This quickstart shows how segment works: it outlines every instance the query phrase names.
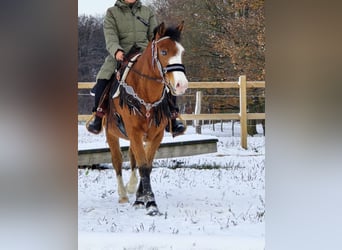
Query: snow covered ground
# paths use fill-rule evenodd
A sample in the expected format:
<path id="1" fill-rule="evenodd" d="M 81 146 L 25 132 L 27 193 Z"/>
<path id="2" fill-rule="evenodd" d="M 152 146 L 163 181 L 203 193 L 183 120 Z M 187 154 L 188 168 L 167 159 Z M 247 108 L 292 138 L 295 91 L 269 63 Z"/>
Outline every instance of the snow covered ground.
<path id="1" fill-rule="evenodd" d="M 135 197 L 131 195 L 129 204 L 118 204 L 117 186 L 115 174 L 110 164 L 104 165 L 104 169 L 79 169 L 78 194 L 78 215 L 79 249 L 218 249 L 244 249 L 255 250 L 264 249 L 265 229 L 265 168 L 264 164 L 265 150 L 265 138 L 262 134 L 262 126 L 257 127 L 259 134 L 253 137 L 248 137 L 248 150 L 240 148 L 240 125 L 236 122 L 234 126 L 234 136 L 232 136 L 232 123 L 224 123 L 221 132 L 221 124 L 203 126 L 202 135 L 216 136 L 219 140 L 217 153 L 206 154 L 188 157 L 155 160 L 151 177 L 152 186 L 161 215 L 152 217 L 145 214 L 146 210 L 136 210 L 131 207 Z M 87 144 L 106 146 L 105 138 L 103 134 L 96 136 L 85 131 L 84 124 L 79 124 L 79 147 L 83 147 Z M 174 138 L 178 140 L 196 136 L 194 127 L 189 126 L 186 135 Z M 124 163 L 123 180 L 127 182 L 130 174 L 129 163 Z M 169 133 L 164 135 L 169 138 Z"/>

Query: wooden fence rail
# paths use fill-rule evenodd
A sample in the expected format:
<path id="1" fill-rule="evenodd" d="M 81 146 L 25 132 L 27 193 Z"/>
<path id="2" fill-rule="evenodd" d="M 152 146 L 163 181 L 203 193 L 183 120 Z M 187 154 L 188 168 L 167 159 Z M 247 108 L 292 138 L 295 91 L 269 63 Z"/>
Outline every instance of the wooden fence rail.
<path id="1" fill-rule="evenodd" d="M 205 114 L 199 114 L 198 112 L 195 114 L 181 114 L 182 120 L 192 120 L 196 121 L 203 120 L 240 120 L 240 125 L 241 147 L 247 150 L 247 120 L 254 120 L 252 119 L 265 120 L 265 113 L 247 113 L 247 97 L 246 93 L 248 88 L 265 88 L 265 81 L 247 81 L 245 76 L 240 76 L 238 82 L 189 82 L 189 88 L 203 89 L 214 88 L 239 88 L 239 98 L 240 102 L 239 113 L 227 113 Z M 95 82 L 78 82 L 78 89 L 90 89 L 94 86 Z M 85 121 L 89 119 L 91 115 L 78 115 L 78 121 Z M 201 101 L 200 98 L 201 94 L 196 94 L 196 105 L 200 105 Z M 195 109 L 200 111 L 200 106 Z"/>

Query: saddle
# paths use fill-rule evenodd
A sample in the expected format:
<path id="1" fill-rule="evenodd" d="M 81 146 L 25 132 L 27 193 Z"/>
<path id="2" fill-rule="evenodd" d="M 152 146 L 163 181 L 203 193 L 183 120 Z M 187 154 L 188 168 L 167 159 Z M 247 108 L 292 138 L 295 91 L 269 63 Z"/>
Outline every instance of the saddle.
<path id="1" fill-rule="evenodd" d="M 110 111 L 108 110 L 111 99 L 116 97 L 119 95 L 118 88 L 122 79 L 122 77 L 126 77 L 128 70 L 126 70 L 129 63 L 132 63 L 131 59 L 135 57 L 142 52 L 142 48 L 134 44 L 129 51 L 125 56 L 123 61 L 117 63 L 117 68 L 110 79 L 108 84 L 102 94 L 100 100 L 99 105 L 96 110 L 96 116 L 102 117 Z M 116 124 L 122 133 L 127 136 L 123 122 L 120 115 L 115 112 L 114 117 Z"/>
<path id="2" fill-rule="evenodd" d="M 118 89 L 119 84 L 129 63 L 130 63 L 132 58 L 134 57 L 142 51 L 142 48 L 134 44 L 126 55 L 125 54 L 124 60 L 117 63 L 117 67 L 115 71 L 109 81 L 109 83 L 106 87 L 101 96 L 100 100 L 99 105 L 96 110 L 96 115 L 100 117 L 103 117 L 108 111 L 109 104 L 110 100 L 109 96 L 112 96 L 114 98 L 114 96 Z M 117 95 L 115 97 L 117 97 L 118 93 Z"/>

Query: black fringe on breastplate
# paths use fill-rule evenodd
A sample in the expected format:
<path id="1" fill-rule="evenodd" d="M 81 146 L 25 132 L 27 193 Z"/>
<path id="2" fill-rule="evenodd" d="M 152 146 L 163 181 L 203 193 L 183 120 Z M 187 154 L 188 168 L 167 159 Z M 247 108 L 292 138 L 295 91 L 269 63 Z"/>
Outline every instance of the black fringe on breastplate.
<path id="1" fill-rule="evenodd" d="M 143 104 L 142 104 L 133 96 L 127 93 L 124 87 L 120 85 L 120 89 L 119 104 L 122 109 L 125 104 L 129 110 L 131 115 L 133 113 L 131 112 L 137 113 L 142 116 L 146 116 L 142 113 L 142 108 Z M 151 115 L 151 119 L 152 119 L 155 126 L 158 127 L 163 119 L 170 119 L 171 117 L 171 113 L 169 108 L 168 99 L 167 100 L 168 96 L 167 93 L 161 103 L 157 106 L 152 108 L 150 111 Z"/>

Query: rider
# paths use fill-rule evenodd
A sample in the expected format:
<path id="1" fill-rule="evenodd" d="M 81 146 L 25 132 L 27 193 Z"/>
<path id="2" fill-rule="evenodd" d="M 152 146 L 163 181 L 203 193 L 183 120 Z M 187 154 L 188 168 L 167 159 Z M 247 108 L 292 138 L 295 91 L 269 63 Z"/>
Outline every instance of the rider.
<path id="1" fill-rule="evenodd" d="M 143 49 L 147 47 L 148 42 L 153 38 L 153 30 L 157 25 L 157 21 L 153 12 L 147 7 L 143 5 L 140 0 L 117 0 L 114 6 L 108 9 L 106 13 L 103 26 L 106 45 L 107 50 L 109 54 L 98 73 L 95 87 L 91 90 L 91 94 L 95 96 L 95 106 L 92 112 L 96 112 L 99 105 L 100 99 L 114 72 L 117 67 L 117 62 L 123 61 L 125 53 L 135 44 Z M 95 115 L 94 121 L 90 122 L 87 128 L 89 132 L 96 134 L 101 133 L 102 123 L 102 117 Z M 181 134 L 185 131 L 185 127 L 182 122 L 176 120 L 174 114 L 171 119 L 172 132 L 174 136 Z M 171 96 L 169 106 L 171 113 L 176 114 L 180 111 L 176 106 L 176 98 Z M 169 126 L 167 126 L 165 131 L 169 132 Z"/>

